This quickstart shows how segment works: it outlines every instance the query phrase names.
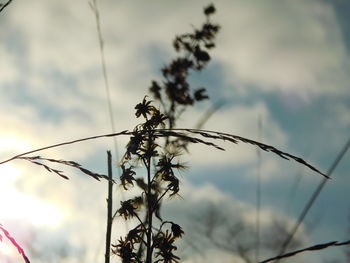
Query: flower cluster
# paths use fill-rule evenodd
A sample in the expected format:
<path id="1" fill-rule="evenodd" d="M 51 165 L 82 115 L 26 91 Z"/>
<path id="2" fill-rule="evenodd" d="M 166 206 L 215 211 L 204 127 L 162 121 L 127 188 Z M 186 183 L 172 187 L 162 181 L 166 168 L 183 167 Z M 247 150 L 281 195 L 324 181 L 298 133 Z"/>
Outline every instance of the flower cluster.
<path id="1" fill-rule="evenodd" d="M 175 122 L 177 117 L 184 109 L 187 106 L 193 105 L 195 102 L 204 100 L 210 98 L 206 94 L 206 89 L 202 87 L 197 89 L 192 92 L 190 89 L 190 85 L 187 80 L 190 70 L 197 71 L 201 71 L 207 64 L 210 60 L 209 50 L 215 47 L 214 40 L 220 28 L 218 24 L 213 24 L 210 20 L 211 16 L 216 11 L 214 5 L 210 5 L 204 9 L 204 14 L 206 17 L 206 22 L 198 29 L 194 29 L 194 32 L 176 36 L 173 42 L 173 46 L 176 51 L 181 54 L 161 70 L 164 80 L 160 83 L 156 81 L 152 81 L 150 90 L 155 99 L 159 100 L 162 104 L 168 117 L 169 128 L 175 127 Z"/>
<path id="2" fill-rule="evenodd" d="M 208 99 L 205 88 L 199 88 L 191 92 L 190 87 L 187 79 L 190 71 L 199 71 L 203 69 L 210 59 L 209 50 L 215 47 L 214 41 L 216 34 L 219 30 L 219 26 L 211 23 L 210 18 L 215 11 L 214 5 L 210 5 L 203 10 L 207 20 L 200 29 L 195 29 L 193 33 L 180 35 L 175 38 L 173 46 L 181 55 L 162 69 L 163 80 L 161 84 L 154 80 L 150 89 L 152 94 L 162 107 L 164 114 L 145 96 L 143 100 L 135 106 L 135 114 L 137 118 L 144 118 L 143 122 L 135 127 L 131 135 L 121 162 L 122 173 L 120 177 L 120 183 L 124 190 L 128 190 L 133 187 L 138 187 L 140 195 L 122 202 L 116 214 L 127 220 L 133 219 L 138 221 L 136 227 L 132 228 L 124 238 L 120 238 L 111 251 L 121 257 L 123 262 L 128 263 L 144 262 L 149 263 L 153 262 L 178 263 L 180 258 L 174 254 L 177 249 L 175 241 L 183 236 L 184 232 L 180 226 L 172 222 L 163 220 L 160 214 L 161 201 L 167 196 L 171 197 L 177 195 L 179 191 L 179 180 L 176 172 L 186 167 L 177 160 L 183 147 L 178 141 L 209 144 L 202 140 L 177 132 L 170 131 L 175 127 L 175 122 L 186 107 L 192 105 L 196 102 Z M 141 165 L 145 169 L 143 176 L 138 176 L 138 169 Z M 164 226 L 169 226 L 167 230 L 163 230 Z"/>
<path id="3" fill-rule="evenodd" d="M 173 243 L 176 239 L 181 237 L 183 232 L 180 226 L 172 223 L 171 233 L 166 232 L 164 233 L 162 229 L 163 221 L 160 214 L 160 203 L 162 198 L 167 195 L 172 196 L 176 195 L 179 191 L 179 180 L 176 175 L 176 170 L 185 168 L 177 159 L 178 153 L 170 153 L 165 147 L 161 147 L 159 141 L 161 137 L 166 137 L 156 132 L 158 127 L 163 126 L 166 116 L 163 114 L 145 97 L 142 102 L 136 105 L 136 117 L 143 117 L 144 122 L 136 126 L 131 136 L 121 163 L 122 173 L 120 177 L 120 184 L 126 190 L 136 186 L 138 187 L 141 193 L 135 197 L 121 202 L 121 205 L 116 214 L 127 220 L 132 219 L 137 219 L 139 223 L 135 228 L 131 229 L 125 238 L 120 238 L 117 244 L 113 245 L 113 252 L 122 258 L 123 262 L 143 262 L 145 256 L 144 249 L 151 255 L 147 258 L 154 256 L 159 257 L 158 261 L 170 262 L 179 258 L 171 253 L 177 248 Z M 137 177 L 135 165 L 135 161 L 144 166 L 147 172 L 147 176 Z M 158 229 L 153 221 L 153 217 L 158 218 L 161 225 Z M 159 251 L 153 254 L 153 250 Z M 154 171 L 150 170 L 152 165 Z M 143 215 L 145 218 L 141 219 Z"/>
<path id="4" fill-rule="evenodd" d="M 167 229 L 166 232 L 160 232 L 154 239 L 154 247 L 158 250 L 155 254 L 156 259 L 157 258 L 159 257 L 161 259 L 158 259 L 154 262 L 174 263 L 178 263 L 180 258 L 172 253 L 178 248 L 174 245 L 175 238 Z"/>

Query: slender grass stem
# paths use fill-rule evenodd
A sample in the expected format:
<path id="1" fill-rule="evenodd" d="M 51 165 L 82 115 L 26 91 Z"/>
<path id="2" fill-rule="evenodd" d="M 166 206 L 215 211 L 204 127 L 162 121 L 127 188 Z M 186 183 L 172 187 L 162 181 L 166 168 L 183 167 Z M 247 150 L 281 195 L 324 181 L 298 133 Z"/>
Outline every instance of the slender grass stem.
<path id="1" fill-rule="evenodd" d="M 10 0 L 8 1 L 4 4 L 1 6 L 0 7 L 0 12 L 1 12 L 14 0 Z"/>
<path id="2" fill-rule="evenodd" d="M 107 224 L 106 237 L 105 258 L 105 263 L 109 263 L 110 261 L 110 253 L 111 239 L 112 225 L 113 219 L 112 215 L 113 203 L 113 185 L 112 162 L 112 158 L 111 153 L 109 150 L 107 153 L 108 176 L 109 178 L 108 185 L 108 189 L 107 210 Z"/>
<path id="3" fill-rule="evenodd" d="M 147 239 L 147 246 L 146 263 L 151 263 L 152 261 L 152 228 L 153 210 L 152 201 L 151 174 L 151 154 L 149 154 L 148 153 L 146 162 L 147 164 L 146 169 L 147 167 L 147 216 L 148 220 Z M 152 139 L 150 133 L 148 135 L 148 147 L 149 149 L 152 145 Z"/>
<path id="4" fill-rule="evenodd" d="M 289 245 L 298 229 L 301 224 L 319 195 L 328 180 L 324 177 L 323 179 L 314 192 L 305 206 L 299 217 L 297 222 L 294 226 L 292 230 L 282 245 L 279 254 L 280 255 L 284 254 Z M 329 178 L 330 178 L 333 172 L 347 151 L 350 147 L 350 137 L 349 139 L 340 152 L 334 161 L 326 174 Z M 276 262 L 277 263 L 281 260 L 278 258 Z"/>
<path id="5" fill-rule="evenodd" d="M 291 252 L 267 259 L 260 262 L 258 263 L 265 263 L 277 260 L 276 262 L 279 262 L 279 260 L 284 258 L 291 257 L 303 252 L 308 251 L 315 251 L 325 249 L 329 247 L 340 246 L 350 245 L 350 240 L 348 240 L 343 242 L 333 241 L 327 243 L 319 244 L 309 247 L 297 250 Z"/>
<path id="6" fill-rule="evenodd" d="M 256 196 L 256 241 L 255 256 L 255 260 L 257 263 L 259 259 L 260 249 L 260 220 L 261 200 L 261 150 L 259 147 L 257 150 L 257 175 Z M 258 120 L 258 141 L 261 141 L 262 135 L 262 120 L 261 115 L 259 115 Z"/>
<path id="7" fill-rule="evenodd" d="M 126 130 L 118 133 L 112 133 L 100 135 L 92 136 L 74 140 L 69 141 L 61 143 L 51 145 L 40 148 L 22 153 L 14 156 L 10 158 L 0 162 L 0 165 L 11 161 L 23 156 L 34 153 L 63 146 L 73 144 L 80 142 L 97 139 L 101 138 L 108 137 L 123 135 L 130 135 L 133 133 Z"/>

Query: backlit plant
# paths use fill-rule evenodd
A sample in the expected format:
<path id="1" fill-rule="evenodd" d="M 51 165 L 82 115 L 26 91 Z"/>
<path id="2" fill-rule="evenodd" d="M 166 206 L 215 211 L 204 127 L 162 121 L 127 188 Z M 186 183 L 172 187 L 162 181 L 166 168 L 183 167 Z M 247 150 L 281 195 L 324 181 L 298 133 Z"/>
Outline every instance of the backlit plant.
<path id="1" fill-rule="evenodd" d="M 111 185 L 118 183 L 109 176 L 103 175 L 88 170 L 74 161 L 61 160 L 28 155 L 51 148 L 104 137 L 129 136 L 129 141 L 120 164 L 121 172 L 119 183 L 124 190 L 138 188 L 138 193 L 132 198 L 121 201 L 120 206 L 114 213 L 125 220 L 135 219 L 136 225 L 129 230 L 125 237 L 120 237 L 111 247 L 107 241 L 107 249 L 120 257 L 123 263 L 149 263 L 153 262 L 176 263 L 181 259 L 176 255 L 176 241 L 184 235 L 182 227 L 173 221 L 163 219 L 161 215 L 161 202 L 166 197 L 176 197 L 180 190 L 180 182 L 178 176 L 178 171 L 187 168 L 177 159 L 190 143 L 201 144 L 223 150 L 215 141 L 222 141 L 236 144 L 240 142 L 251 144 L 265 151 L 273 153 L 285 159 L 290 159 L 300 163 L 320 174 L 327 176 L 301 158 L 279 150 L 275 147 L 239 136 L 215 131 L 186 128 L 182 129 L 176 128 L 176 121 L 187 108 L 202 100 L 208 99 L 205 88 L 190 89 L 188 77 L 191 71 L 202 71 L 210 59 L 209 50 L 215 47 L 214 39 L 220 27 L 209 20 L 216 10 L 212 4 L 204 9 L 206 20 L 203 25 L 192 33 L 179 35 L 174 40 L 173 45 L 179 56 L 162 69 L 163 82 L 153 81 L 149 91 L 161 107 L 157 107 L 146 95 L 135 108 L 137 118 L 143 118 L 142 122 L 131 131 L 126 130 L 121 132 L 94 136 L 49 146 L 17 155 L 0 163 L 1 164 L 17 159 L 28 161 L 62 177 L 68 179 L 62 171 L 49 166 L 53 163 L 74 168 L 97 180 L 106 179 Z M 0 230 L 18 249 L 25 261 L 30 262 L 23 250 L 0 224 Z M 109 262 L 109 255 L 106 251 L 106 262 Z M 111 228 L 108 229 L 107 236 L 111 234 Z M 96 5 L 91 7 L 97 12 Z M 0 231 L 0 242 L 2 236 Z"/>

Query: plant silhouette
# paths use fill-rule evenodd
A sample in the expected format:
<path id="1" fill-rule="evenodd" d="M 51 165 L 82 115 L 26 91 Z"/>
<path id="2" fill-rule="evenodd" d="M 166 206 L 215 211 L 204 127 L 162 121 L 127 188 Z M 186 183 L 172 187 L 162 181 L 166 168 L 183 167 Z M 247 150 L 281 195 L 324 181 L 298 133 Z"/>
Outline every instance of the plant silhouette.
<path id="1" fill-rule="evenodd" d="M 23 160 L 42 167 L 51 172 L 65 179 L 70 179 L 62 171 L 51 167 L 53 163 L 77 169 L 86 175 L 97 180 L 103 179 L 114 184 L 118 184 L 108 176 L 93 172 L 85 168 L 75 161 L 61 160 L 38 156 L 28 156 L 45 150 L 86 141 L 107 137 L 128 136 L 129 140 L 124 154 L 120 162 L 121 174 L 119 183 L 124 190 L 138 188 L 138 194 L 129 199 L 121 201 L 119 208 L 115 211 L 115 215 L 125 220 L 133 220 L 137 223 L 124 237 L 120 237 L 116 243 L 112 244 L 111 251 L 122 259 L 122 263 L 149 263 L 153 262 L 176 263 L 181 260 L 176 253 L 177 248 L 176 241 L 182 238 L 185 233 L 180 225 L 170 220 L 163 219 L 161 213 L 161 202 L 166 196 L 175 197 L 179 195 L 180 187 L 180 181 L 178 177 L 178 171 L 187 167 L 179 161 L 179 157 L 188 144 L 199 144 L 212 147 L 218 150 L 225 150 L 216 142 L 224 142 L 234 144 L 242 143 L 249 144 L 288 160 L 292 160 L 301 164 L 327 178 L 329 177 L 301 158 L 280 150 L 273 146 L 236 135 L 215 131 L 187 128 L 180 129 L 175 127 L 177 120 L 186 109 L 196 103 L 209 98 L 204 87 L 191 90 L 188 78 L 190 71 L 202 71 L 211 59 L 209 52 L 215 45 L 215 38 L 221 27 L 211 22 L 211 16 L 216 12 L 215 8 L 212 4 L 204 8 L 205 22 L 201 27 L 193 32 L 176 36 L 173 45 L 179 56 L 162 69 L 163 81 L 152 81 L 150 91 L 155 100 L 160 104 L 161 108 L 157 107 L 154 102 L 145 96 L 142 101 L 135 106 L 135 116 L 144 120 L 132 130 L 94 136 L 48 146 L 14 156 L 1 162 L 0 165 L 13 160 Z M 0 229 L 22 255 L 25 262 L 29 262 L 22 248 L 18 245 L 5 228 L 0 225 Z M 345 242 L 328 244 L 316 248 L 323 248 L 330 246 L 349 244 Z"/>
<path id="2" fill-rule="evenodd" d="M 169 63 L 169 64 L 161 69 L 162 74 L 164 79 L 161 83 L 157 81 L 153 80 L 149 89 L 155 99 L 161 103 L 164 113 L 168 118 L 168 128 L 173 129 L 176 125 L 176 121 L 188 106 L 192 106 L 197 102 L 205 100 L 209 98 L 206 93 L 206 89 L 202 87 L 196 89 L 192 91 L 187 78 L 191 71 L 199 71 L 203 70 L 210 60 L 209 50 L 215 47 L 215 38 L 221 26 L 211 23 L 211 16 L 217 11 L 212 4 L 203 9 L 206 20 L 202 26 L 198 29 L 194 28 L 194 32 L 183 34 L 176 36 L 173 42 L 173 47 L 180 55 Z"/>

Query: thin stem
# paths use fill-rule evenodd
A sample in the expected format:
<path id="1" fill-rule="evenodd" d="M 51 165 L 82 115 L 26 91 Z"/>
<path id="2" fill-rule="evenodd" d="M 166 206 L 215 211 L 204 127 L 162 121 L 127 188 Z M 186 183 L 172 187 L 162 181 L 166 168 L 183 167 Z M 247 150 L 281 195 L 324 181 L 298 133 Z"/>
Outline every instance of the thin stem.
<path id="1" fill-rule="evenodd" d="M 89 2 L 90 6 L 95 17 L 97 33 L 98 37 L 100 54 L 101 64 L 101 68 L 103 76 L 104 83 L 106 95 L 107 105 L 109 117 L 110 122 L 112 131 L 114 134 L 116 131 L 116 127 L 114 119 L 114 114 L 112 106 L 112 101 L 107 70 L 107 66 L 105 58 L 104 45 L 104 41 L 102 32 L 101 28 L 100 15 L 97 0 L 93 0 L 92 2 Z M 117 138 L 113 136 L 114 149 L 116 160 L 119 161 L 120 159 L 118 148 Z M 121 170 L 119 167 L 117 170 L 117 174 L 120 178 L 121 174 Z M 121 192 L 121 197 L 123 201 L 125 198 L 124 194 L 125 193 Z M 129 228 L 127 221 L 125 223 L 126 232 Z"/>
<path id="2" fill-rule="evenodd" d="M 140 218 L 137 214 L 137 213 L 132 214 L 137 218 L 140 223 L 141 226 L 145 229 L 146 229 L 146 227 Z"/>
<path id="3" fill-rule="evenodd" d="M 153 208 L 152 211 L 153 213 L 156 208 L 158 204 L 165 195 L 170 189 L 171 188 L 167 188 L 162 194 L 156 201 L 156 203 L 155 203 Z"/>
<path id="4" fill-rule="evenodd" d="M 174 224 L 170 221 L 163 221 L 158 230 L 158 232 L 160 232 L 162 228 L 165 224 Z"/>
<path id="5" fill-rule="evenodd" d="M 305 161 L 301 158 L 282 151 L 270 145 L 262 143 L 243 137 L 232 134 L 200 129 L 193 129 L 178 128 L 174 129 L 153 129 L 146 132 L 151 132 L 157 136 L 162 136 L 162 133 L 169 131 L 170 132 L 174 132 L 172 136 L 176 136 L 176 133 L 181 131 L 188 132 L 192 134 L 198 134 L 207 138 L 219 139 L 224 141 L 228 140 L 233 143 L 237 144 L 239 142 L 250 144 L 254 145 L 266 151 L 271 152 L 287 160 L 291 159 L 302 164 L 312 170 L 322 175 L 329 180 L 329 177 Z M 1 162 L 0 161 L 0 165 L 13 160 L 19 157 L 44 150 L 53 148 L 84 141 L 105 137 L 109 137 L 123 135 L 132 135 L 136 132 L 131 132 L 127 130 L 121 132 L 94 136 L 57 144 L 41 148 L 20 154 L 10 158 Z M 214 144 L 202 141 L 195 141 L 197 142 L 204 143 L 208 145 L 215 146 Z M 216 148 L 223 150 L 222 148 L 216 146 Z M 145 133 L 145 131 L 140 131 L 141 134 Z M 169 136 L 168 134 L 163 136 Z"/>
<path id="6" fill-rule="evenodd" d="M 151 155 L 149 154 L 148 153 L 146 163 L 148 164 L 146 165 L 147 171 L 147 183 L 148 187 L 147 192 L 147 216 L 148 220 L 147 239 L 147 246 L 146 263 L 151 263 L 152 261 L 152 217 L 153 213 L 152 200 L 152 195 L 151 190 L 152 192 L 151 185 Z M 152 145 L 152 140 L 151 135 L 149 132 L 148 142 L 148 146 L 149 150 Z"/>
<path id="7" fill-rule="evenodd" d="M 350 245 L 350 240 L 343 242 L 334 241 L 326 243 L 320 244 L 315 245 L 310 247 L 305 248 L 290 252 L 289 252 L 285 254 L 270 258 L 260 262 L 258 263 L 266 263 L 272 261 L 277 260 L 277 263 L 281 258 L 291 257 L 300 253 L 307 251 L 313 251 L 325 249 L 329 247 L 340 246 Z"/>
<path id="8" fill-rule="evenodd" d="M 153 209 L 151 205 L 152 200 L 151 195 L 151 189 L 150 170 L 150 166 L 148 166 L 147 169 L 148 188 L 147 199 L 148 199 L 147 204 L 147 212 L 148 220 L 147 239 L 147 254 L 146 263 L 151 263 L 152 255 L 152 249 L 151 251 L 152 243 L 152 211 Z"/>
<path id="9" fill-rule="evenodd" d="M 104 45 L 104 41 L 101 28 L 100 17 L 99 9 L 98 7 L 97 0 L 93 0 L 90 4 L 92 10 L 95 16 L 96 26 L 98 36 L 100 53 L 101 64 L 101 68 L 103 76 L 104 83 L 106 95 L 108 112 L 110 120 L 112 132 L 115 133 L 116 129 L 115 126 L 114 117 L 114 113 L 112 107 L 112 102 L 110 89 L 108 76 L 107 71 L 107 67 L 105 58 Z M 116 158 L 119 161 L 118 145 L 117 141 L 115 137 L 113 137 L 114 147 Z"/>
<path id="10" fill-rule="evenodd" d="M 107 210 L 107 223 L 106 238 L 105 259 L 105 263 L 109 263 L 110 261 L 110 254 L 111 238 L 112 226 L 113 218 L 112 214 L 113 202 L 113 184 L 112 180 L 113 176 L 112 171 L 112 159 L 111 152 L 107 150 L 108 168 L 108 176 L 110 180 L 108 182 L 108 189 Z"/>
<path id="11" fill-rule="evenodd" d="M 133 133 L 126 130 L 118 133 L 112 133 L 87 137 L 70 141 L 65 142 L 51 145 L 33 150 L 22 153 L 14 156 L 10 158 L 0 162 L 0 165 L 11 161 L 23 156 L 41 151 L 59 147 L 85 141 L 97 139 L 105 137 L 109 137 L 123 135 L 130 135 Z"/>
<path id="12" fill-rule="evenodd" d="M 257 157 L 258 161 L 257 166 L 257 175 L 256 196 L 256 245 L 255 256 L 255 260 L 257 263 L 259 259 L 260 249 L 260 219 L 261 199 L 261 149 L 257 147 Z M 259 115 L 258 120 L 258 141 L 263 141 L 261 140 L 262 134 L 262 120 L 261 115 Z"/>
<path id="13" fill-rule="evenodd" d="M 1 6 L 0 7 L 0 12 L 1 12 L 13 1 L 11 0 L 8 1 L 4 4 Z"/>
<path id="14" fill-rule="evenodd" d="M 324 177 L 323 179 L 316 189 L 306 205 L 303 210 L 299 217 L 297 222 L 294 226 L 292 230 L 285 241 L 284 242 L 281 247 L 279 254 L 280 255 L 284 254 L 289 245 L 298 229 L 301 224 L 319 195 L 328 180 Z M 326 174 L 328 178 L 330 178 L 333 172 L 349 148 L 350 146 L 350 137 L 349 139 L 331 166 Z M 277 263 L 279 262 L 279 257 L 276 262 Z"/>

